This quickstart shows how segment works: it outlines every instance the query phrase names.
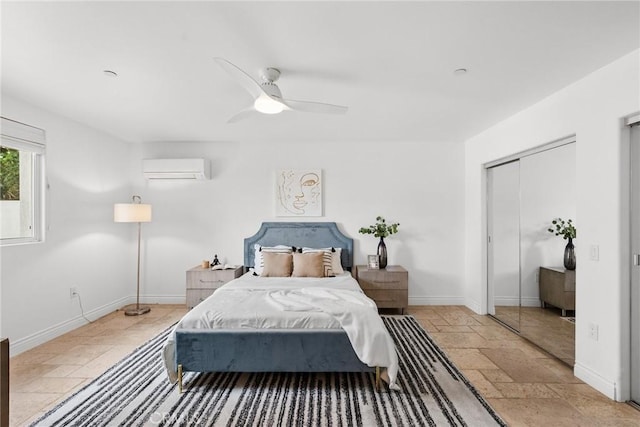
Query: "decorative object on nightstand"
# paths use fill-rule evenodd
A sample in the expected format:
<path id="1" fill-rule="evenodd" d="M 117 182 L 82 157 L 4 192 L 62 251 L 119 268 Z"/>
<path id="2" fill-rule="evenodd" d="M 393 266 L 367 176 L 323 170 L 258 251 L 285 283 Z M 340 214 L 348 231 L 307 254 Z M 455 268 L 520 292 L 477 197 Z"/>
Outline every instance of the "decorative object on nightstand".
<path id="1" fill-rule="evenodd" d="M 191 309 L 209 296 L 220 287 L 226 283 L 242 275 L 243 271 L 243 266 L 228 266 L 233 268 L 211 270 L 210 268 L 203 268 L 199 265 L 186 271 L 186 303 L 189 309 Z M 211 268 L 217 268 L 215 265 Z"/>
<path id="2" fill-rule="evenodd" d="M 573 239 L 576 238 L 577 231 L 570 218 L 566 222 L 561 218 L 552 219 L 552 226 L 547 230 L 557 236 L 562 235 L 564 240 L 569 240 L 565 248 L 563 260 L 564 260 L 564 267 L 568 270 L 575 270 L 576 264 L 575 248 L 573 244 Z"/>
<path id="3" fill-rule="evenodd" d="M 375 301 L 378 308 L 393 308 L 400 309 L 403 314 L 408 305 L 408 271 L 401 266 L 395 265 L 390 265 L 385 269 L 370 269 L 363 265 L 355 266 L 354 276 L 358 282 L 361 288 L 367 296 Z"/>
<path id="4" fill-rule="evenodd" d="M 220 262 L 218 258 L 217 254 L 215 254 L 213 259 L 211 263 L 211 266 L 215 266 L 220 265 Z"/>
<path id="5" fill-rule="evenodd" d="M 399 223 L 387 224 L 385 219 L 379 215 L 376 219 L 376 223 L 367 227 L 362 227 L 359 229 L 359 233 L 364 234 L 372 234 L 380 239 L 377 250 L 377 252 L 379 259 L 379 268 L 382 269 L 386 268 L 387 264 L 387 250 L 384 238 L 389 236 L 398 232 Z"/>
<path id="6" fill-rule="evenodd" d="M 141 231 L 141 223 L 151 221 L 152 209 L 150 204 L 141 204 L 141 197 L 135 194 L 132 198 L 132 203 L 124 204 L 114 204 L 114 222 L 133 222 L 137 223 L 137 279 L 136 302 L 135 308 L 131 308 L 125 309 L 125 315 L 130 316 L 142 315 L 150 311 L 149 306 L 140 306 L 140 253 Z"/>
<path id="7" fill-rule="evenodd" d="M 380 268 L 379 263 L 379 256 L 377 255 L 368 255 L 368 268 L 371 269 L 378 269 Z"/>

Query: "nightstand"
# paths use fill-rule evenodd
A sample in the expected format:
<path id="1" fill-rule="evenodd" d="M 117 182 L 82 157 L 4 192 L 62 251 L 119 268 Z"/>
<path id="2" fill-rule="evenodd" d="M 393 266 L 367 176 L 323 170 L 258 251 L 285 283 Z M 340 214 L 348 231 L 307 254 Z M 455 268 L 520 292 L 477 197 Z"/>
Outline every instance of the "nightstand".
<path id="1" fill-rule="evenodd" d="M 186 303 L 188 308 L 191 309 L 212 294 L 217 289 L 226 283 L 242 275 L 243 267 L 241 266 L 234 269 L 218 270 L 212 270 L 209 268 L 203 268 L 199 265 L 186 271 Z"/>
<path id="2" fill-rule="evenodd" d="M 361 288 L 367 296 L 375 301 L 378 308 L 395 308 L 400 309 L 403 314 L 408 305 L 408 271 L 401 266 L 390 265 L 383 269 L 368 269 L 366 265 L 355 265 L 354 276 L 358 282 Z"/>

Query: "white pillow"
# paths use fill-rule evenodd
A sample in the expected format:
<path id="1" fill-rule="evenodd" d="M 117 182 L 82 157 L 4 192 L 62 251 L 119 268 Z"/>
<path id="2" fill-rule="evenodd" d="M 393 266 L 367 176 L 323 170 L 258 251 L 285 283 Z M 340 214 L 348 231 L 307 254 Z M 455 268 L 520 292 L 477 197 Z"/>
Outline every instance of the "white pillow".
<path id="1" fill-rule="evenodd" d="M 332 253 L 332 268 L 334 275 L 341 275 L 345 273 L 341 264 L 341 254 L 342 248 L 334 248 L 334 250 Z"/>
<path id="2" fill-rule="evenodd" d="M 266 252 L 279 253 L 287 253 L 292 254 L 293 250 L 291 246 L 281 245 L 270 247 L 262 246 L 259 244 L 254 244 L 254 271 L 257 275 L 261 275 L 263 271 L 264 267 L 264 261 L 262 255 L 262 251 Z"/>

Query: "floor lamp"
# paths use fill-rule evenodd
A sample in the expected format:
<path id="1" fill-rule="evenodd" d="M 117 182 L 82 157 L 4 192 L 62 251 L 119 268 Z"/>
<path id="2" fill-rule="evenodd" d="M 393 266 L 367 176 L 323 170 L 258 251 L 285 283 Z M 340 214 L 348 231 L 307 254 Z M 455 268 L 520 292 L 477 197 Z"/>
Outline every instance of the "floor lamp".
<path id="1" fill-rule="evenodd" d="M 137 281 L 136 304 L 135 308 L 125 309 L 125 315 L 130 316 L 135 316 L 144 314 L 150 312 L 150 307 L 146 306 L 140 306 L 140 254 L 141 232 L 141 223 L 151 221 L 151 205 L 147 204 L 142 204 L 140 196 L 134 195 L 132 198 L 132 203 L 124 204 L 114 204 L 114 222 L 136 222 L 138 227 L 137 252 Z"/>

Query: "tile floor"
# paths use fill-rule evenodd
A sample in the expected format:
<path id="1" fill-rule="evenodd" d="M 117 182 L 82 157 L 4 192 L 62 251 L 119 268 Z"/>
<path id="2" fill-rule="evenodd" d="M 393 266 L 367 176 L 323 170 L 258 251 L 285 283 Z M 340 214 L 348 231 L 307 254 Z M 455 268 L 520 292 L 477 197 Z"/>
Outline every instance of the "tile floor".
<path id="1" fill-rule="evenodd" d="M 569 367 L 485 316 L 478 315 L 466 308 L 458 306 L 416 306 L 408 308 L 408 314 L 413 314 L 486 399 L 510 426 L 640 426 L 640 412 L 626 404 L 611 401 L 573 376 Z M 140 317 L 125 317 L 121 311 L 117 311 L 11 359 L 11 403 L 10 410 L 11 426 L 28 425 L 59 402 L 83 386 L 134 349 L 179 319 L 188 310 L 180 305 L 154 305 L 150 313 Z"/>

